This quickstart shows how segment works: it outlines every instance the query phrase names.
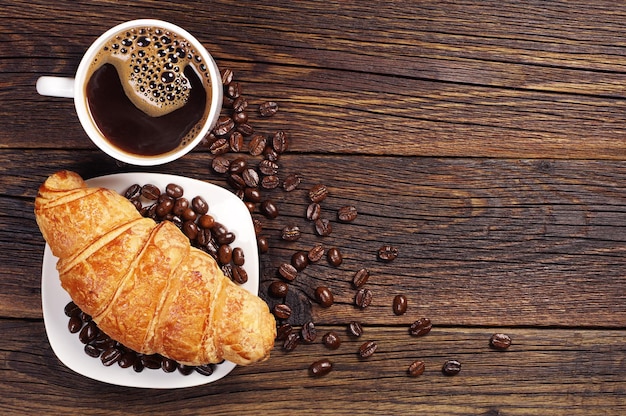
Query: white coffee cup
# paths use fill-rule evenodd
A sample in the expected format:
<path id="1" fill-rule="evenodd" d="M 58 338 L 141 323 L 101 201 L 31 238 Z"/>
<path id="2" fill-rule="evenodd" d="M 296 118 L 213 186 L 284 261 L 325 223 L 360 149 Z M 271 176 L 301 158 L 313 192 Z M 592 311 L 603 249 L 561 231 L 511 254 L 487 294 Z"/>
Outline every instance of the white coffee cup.
<path id="1" fill-rule="evenodd" d="M 163 164 L 179 158 L 191 151 L 212 129 L 220 115 L 223 97 L 223 89 L 219 70 L 213 58 L 200 42 L 185 30 L 171 23 L 154 19 L 141 19 L 126 22 L 112 28 L 100 36 L 88 49 L 81 60 L 74 78 L 50 76 L 42 76 L 37 81 L 36 87 L 39 94 L 47 96 L 73 98 L 77 114 L 82 125 L 89 138 L 103 151 L 115 159 L 129 164 L 146 166 Z M 211 98 L 208 116 L 192 138 L 183 146 L 161 155 L 147 156 L 126 152 L 115 146 L 105 138 L 92 117 L 86 95 L 86 87 L 91 65 L 95 57 L 107 41 L 118 32 L 139 27 L 156 27 L 173 32 L 186 39 L 205 64 L 207 72 L 210 78 Z"/>

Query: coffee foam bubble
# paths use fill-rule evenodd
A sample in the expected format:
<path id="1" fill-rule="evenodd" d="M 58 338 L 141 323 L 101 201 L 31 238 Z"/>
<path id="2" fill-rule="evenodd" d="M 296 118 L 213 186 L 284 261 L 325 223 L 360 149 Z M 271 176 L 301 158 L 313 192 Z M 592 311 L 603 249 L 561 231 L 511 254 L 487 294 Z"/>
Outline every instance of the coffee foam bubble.
<path id="1" fill-rule="evenodd" d="M 101 66 L 108 63 L 114 65 L 120 77 L 121 82 L 127 96 L 136 107 L 153 117 L 162 116 L 184 106 L 189 97 L 191 85 L 184 73 L 186 66 L 192 65 L 202 80 L 208 79 L 201 57 L 195 52 L 187 40 L 172 32 L 156 27 L 144 27 L 122 31 L 111 37 L 98 53 L 91 68 L 91 74 Z"/>

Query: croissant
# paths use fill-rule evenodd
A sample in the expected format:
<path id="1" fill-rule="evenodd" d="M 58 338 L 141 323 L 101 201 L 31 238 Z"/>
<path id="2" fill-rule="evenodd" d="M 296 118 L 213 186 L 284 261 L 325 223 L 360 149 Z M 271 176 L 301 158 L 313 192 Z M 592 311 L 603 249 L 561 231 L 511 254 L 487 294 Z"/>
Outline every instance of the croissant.
<path id="1" fill-rule="evenodd" d="M 53 254 L 58 258 L 57 267 L 62 286 L 78 306 L 93 319 L 104 332 L 127 347 L 144 354 L 158 353 L 187 365 L 200 365 L 228 360 L 236 364 L 243 365 L 268 359 L 276 334 L 276 322 L 265 302 L 234 283 L 224 275 L 214 259 L 206 253 L 191 246 L 187 237 L 172 222 L 164 221 L 158 224 L 151 219 L 142 217 L 130 201 L 113 191 L 103 188 L 90 188 L 77 173 L 62 171 L 49 177 L 40 188 L 35 203 L 36 221 Z"/>

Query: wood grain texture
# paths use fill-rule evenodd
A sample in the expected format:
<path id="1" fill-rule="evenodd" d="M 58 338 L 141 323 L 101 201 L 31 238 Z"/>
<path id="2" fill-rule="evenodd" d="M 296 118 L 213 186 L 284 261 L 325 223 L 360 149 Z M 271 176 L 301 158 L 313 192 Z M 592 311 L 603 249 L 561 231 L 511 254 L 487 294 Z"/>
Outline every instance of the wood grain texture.
<path id="1" fill-rule="evenodd" d="M 626 410 L 623 374 L 626 368 L 622 331 L 595 330 L 506 329 L 514 344 L 504 352 L 489 349 L 488 341 L 495 328 L 468 329 L 435 328 L 423 338 L 412 338 L 401 328 L 366 327 L 362 340 L 343 336 L 343 327 L 319 326 L 320 334 L 333 330 L 341 334 L 343 342 L 338 350 L 330 351 L 317 340 L 313 345 L 302 345 L 288 354 L 276 349 L 269 361 L 256 366 L 238 367 L 227 377 L 214 384 L 179 390 L 135 390 L 103 384 L 75 374 L 57 361 L 46 342 L 42 324 L 0 320 L 4 341 L 14 352 L 2 349 L 0 356 L 8 364 L 2 368 L 0 409 L 11 414 L 49 414 L 63 412 L 70 414 L 108 414 L 113 415 L 162 413 L 164 409 L 173 409 L 180 415 L 261 413 L 279 411 L 301 414 L 369 415 L 394 413 L 401 409 L 432 414 L 463 415 L 469 414 L 492 415 L 570 415 L 573 409 L 586 415 L 619 414 Z M 330 359 L 335 366 L 331 373 L 321 378 L 311 378 L 308 374 L 309 364 L 323 357 Z M 364 340 L 375 340 L 380 348 L 367 360 L 358 359 L 356 351 Z M 453 377 L 442 376 L 441 366 L 448 359 L 458 359 L 462 365 L 461 373 Z M 410 363 L 418 358 L 426 363 L 426 371 L 418 378 L 407 377 L 406 371 Z M 38 400 L 29 400 L 35 394 Z"/>
<path id="2" fill-rule="evenodd" d="M 10 0 L 0 10 L 0 207 L 0 414 L 14 414 L 293 414 L 566 415 L 620 415 L 626 413 L 626 149 L 626 43 L 623 32 L 625 5 L 606 1 L 486 1 L 398 2 L 318 1 L 302 2 L 238 1 L 104 1 L 90 2 Z M 322 260 L 299 273 L 284 301 L 294 309 L 290 324 L 316 323 L 319 339 L 285 354 L 278 343 L 269 362 L 237 369 L 216 384 L 180 390 L 135 390 L 99 383 L 73 373 L 58 361 L 47 342 L 41 315 L 41 264 L 44 243 L 34 221 L 33 202 L 38 186 L 57 169 L 72 169 L 87 178 L 118 172 L 151 171 L 182 175 L 228 186 L 210 167 L 212 155 L 202 147 L 165 167 L 137 168 L 118 164 L 97 150 L 83 133 L 70 100 L 38 96 L 34 85 L 40 75 L 72 76 L 86 48 L 98 35 L 119 22 L 148 16 L 180 24 L 206 45 L 221 68 L 231 68 L 250 103 L 251 122 L 263 135 L 284 129 L 290 136 L 290 152 L 280 157 L 281 178 L 295 172 L 304 179 L 299 189 L 289 194 L 279 189 L 267 193 L 278 205 L 281 214 L 276 220 L 261 219 L 272 250 L 261 257 L 261 295 L 271 306 L 279 301 L 266 295 L 280 263 L 317 242 L 343 250 L 344 262 L 337 268 Z M 308 189 L 316 183 L 326 184 L 331 194 L 322 204 L 322 215 L 332 221 L 332 236 L 319 238 L 305 217 Z M 351 277 L 361 266 L 369 269 L 373 303 L 364 310 L 355 307 Z M 330 375 L 317 379 L 307 375 L 308 365 L 326 356 L 336 365 Z M 435 327 L 425 338 L 410 337 L 407 326 L 420 317 L 430 317 Z M 312 292 L 321 284 L 332 288 L 336 304 L 325 310 L 315 303 Z M 502 353 L 489 348 L 488 339 L 493 332 L 505 332 L 513 337 L 513 347 Z M 376 260 L 376 250 L 384 243 L 398 247 L 400 256 L 389 265 Z M 324 348 L 319 338 L 330 329 L 342 334 L 343 344 L 336 352 Z M 356 205 L 359 215 L 350 225 L 336 221 L 336 211 L 343 205 Z M 368 360 L 359 360 L 355 352 L 365 340 L 376 340 L 380 349 Z M 267 119 L 258 116 L 257 105 L 270 99 L 280 103 L 278 115 Z M 458 377 L 443 377 L 440 365 L 452 357 L 464 365 Z M 283 226 L 299 225 L 303 236 L 291 244 L 279 238 Z M 395 317 L 390 306 L 395 294 L 408 296 L 407 314 Z M 426 372 L 416 380 L 405 375 L 408 365 L 417 358 L 426 361 Z M 346 325 L 356 319 L 366 326 L 362 339 L 345 336 Z"/>

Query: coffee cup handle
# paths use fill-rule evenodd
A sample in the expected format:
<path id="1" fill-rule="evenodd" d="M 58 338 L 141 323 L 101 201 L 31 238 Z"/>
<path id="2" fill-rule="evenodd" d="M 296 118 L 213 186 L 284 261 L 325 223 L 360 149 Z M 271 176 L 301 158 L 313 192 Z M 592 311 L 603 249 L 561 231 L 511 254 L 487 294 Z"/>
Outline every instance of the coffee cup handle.
<path id="1" fill-rule="evenodd" d="M 74 88 L 75 82 L 74 78 L 47 76 L 42 76 L 38 78 L 36 85 L 37 92 L 41 95 L 47 96 L 69 98 L 74 98 Z"/>

